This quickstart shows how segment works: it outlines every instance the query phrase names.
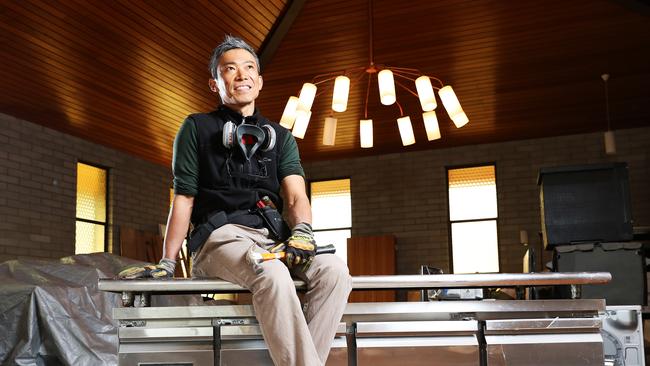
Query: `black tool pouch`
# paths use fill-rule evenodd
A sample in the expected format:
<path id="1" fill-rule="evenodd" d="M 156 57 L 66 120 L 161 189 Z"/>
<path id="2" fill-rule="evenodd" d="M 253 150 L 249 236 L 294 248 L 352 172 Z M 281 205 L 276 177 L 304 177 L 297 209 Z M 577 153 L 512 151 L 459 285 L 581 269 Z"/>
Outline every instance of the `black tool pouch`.
<path id="1" fill-rule="evenodd" d="M 283 242 L 288 239 L 291 233 L 290 229 L 284 221 L 280 213 L 275 209 L 268 206 L 260 208 L 257 211 L 264 221 L 265 225 L 269 230 L 272 237 L 279 241 Z"/>
<path id="2" fill-rule="evenodd" d="M 228 223 L 228 218 L 224 211 L 220 211 L 208 217 L 207 221 L 199 226 L 193 230 L 187 243 L 188 248 L 190 253 L 196 252 L 204 243 L 212 232 L 218 228 Z"/>

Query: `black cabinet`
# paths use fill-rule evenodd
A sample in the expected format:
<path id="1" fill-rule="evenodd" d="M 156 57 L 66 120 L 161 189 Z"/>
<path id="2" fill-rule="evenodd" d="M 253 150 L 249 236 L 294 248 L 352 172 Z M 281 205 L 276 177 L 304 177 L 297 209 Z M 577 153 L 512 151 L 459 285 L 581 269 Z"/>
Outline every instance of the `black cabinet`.
<path id="1" fill-rule="evenodd" d="M 538 181 L 540 188 L 540 202 L 543 240 L 545 248 L 551 248 L 557 245 L 572 244 L 582 242 L 602 242 L 631 241 L 633 237 L 628 171 L 626 163 L 615 163 L 611 164 L 600 164 L 546 168 L 540 170 Z"/>

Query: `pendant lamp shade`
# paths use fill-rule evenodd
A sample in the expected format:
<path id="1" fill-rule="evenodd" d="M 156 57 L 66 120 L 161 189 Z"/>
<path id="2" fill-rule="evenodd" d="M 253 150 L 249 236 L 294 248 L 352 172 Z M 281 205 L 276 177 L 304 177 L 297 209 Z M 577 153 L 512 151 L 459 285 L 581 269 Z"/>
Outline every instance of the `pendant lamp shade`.
<path id="1" fill-rule="evenodd" d="M 299 96 L 299 100 L 298 109 L 305 111 L 310 111 L 316 94 L 317 88 L 315 84 L 311 83 L 304 83 L 300 92 Z"/>
<path id="2" fill-rule="evenodd" d="M 604 133 L 604 139 L 605 151 L 607 155 L 612 155 L 616 154 L 616 144 L 614 132 L 615 131 L 609 130 Z"/>
<path id="3" fill-rule="evenodd" d="M 324 124 L 323 141 L 323 145 L 331 146 L 335 144 L 335 140 L 337 123 L 337 119 L 332 117 L 327 117 Z"/>
<path id="4" fill-rule="evenodd" d="M 349 95 L 350 79 L 345 76 L 338 76 L 335 80 L 333 92 L 332 105 L 332 110 L 339 112 L 345 112 L 347 108 L 348 97 Z"/>
<path id="5" fill-rule="evenodd" d="M 430 78 L 424 75 L 419 77 L 415 81 L 417 93 L 421 104 L 422 110 L 426 112 L 432 111 L 436 109 L 437 105 L 432 84 Z"/>
<path id="6" fill-rule="evenodd" d="M 396 99 L 396 95 L 394 79 L 392 71 L 388 69 L 384 69 L 378 73 L 378 80 L 380 96 L 381 103 L 384 105 L 391 105 L 395 103 Z"/>
<path id="7" fill-rule="evenodd" d="M 469 121 L 460 104 L 451 86 L 448 85 L 441 88 L 438 92 L 443 104 L 454 124 L 459 128 L 465 125 Z"/>
<path id="8" fill-rule="evenodd" d="M 312 112 L 310 111 L 306 111 L 299 109 L 296 113 L 297 116 L 295 122 L 294 127 L 293 125 L 292 135 L 298 138 L 303 139 L 305 135 L 309 122 Z"/>
<path id="9" fill-rule="evenodd" d="M 280 120 L 280 125 L 290 130 L 293 126 L 296 118 L 296 111 L 298 106 L 299 98 L 292 95 L 287 102 Z"/>
<path id="10" fill-rule="evenodd" d="M 435 111 L 431 111 L 423 113 L 423 118 L 426 132 L 428 141 L 431 141 L 442 138 L 441 137 L 439 125 Z"/>
<path id="11" fill-rule="evenodd" d="M 368 119 L 364 120 L 360 120 L 360 143 L 362 148 L 369 148 L 373 147 L 373 128 L 372 119 Z"/>
<path id="12" fill-rule="evenodd" d="M 415 143 L 415 139 L 412 127 L 412 124 L 409 116 L 405 116 L 397 119 L 398 126 L 403 146 L 407 146 Z"/>

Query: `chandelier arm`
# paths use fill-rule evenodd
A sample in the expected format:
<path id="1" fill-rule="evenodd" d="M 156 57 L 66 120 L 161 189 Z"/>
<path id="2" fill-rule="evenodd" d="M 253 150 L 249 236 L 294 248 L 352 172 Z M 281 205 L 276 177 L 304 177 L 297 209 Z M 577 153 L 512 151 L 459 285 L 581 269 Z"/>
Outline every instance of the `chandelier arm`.
<path id="1" fill-rule="evenodd" d="M 419 95 L 415 92 L 403 84 L 396 80 L 394 80 L 395 84 L 399 86 L 417 98 L 419 98 Z"/>
<path id="2" fill-rule="evenodd" d="M 411 81 L 415 81 L 417 79 L 407 76 L 404 74 L 398 71 L 393 71 L 393 73 L 394 75 Z"/>
<path id="3" fill-rule="evenodd" d="M 319 91 L 315 94 L 314 99 L 318 97 L 324 93 L 325 93 L 325 90 L 321 90 Z"/>
<path id="4" fill-rule="evenodd" d="M 343 75 L 344 76 L 354 73 L 358 72 L 360 70 L 365 70 L 365 67 L 357 67 L 352 69 L 347 69 L 336 71 L 320 74 L 316 75 L 312 78 L 312 82 L 316 84 L 320 84 L 320 83 L 335 79 L 335 77 Z M 318 80 L 322 78 L 324 80 Z"/>
<path id="5" fill-rule="evenodd" d="M 397 72 L 394 71 L 394 74 L 407 74 L 417 76 L 426 76 L 437 81 L 443 88 L 444 84 L 439 78 L 432 76 L 424 74 L 419 70 L 417 69 L 408 68 L 394 67 L 390 66 L 392 67 L 387 67 L 393 70 L 397 70 Z M 441 88 L 438 88 L 434 87 L 434 88 L 439 89 Z M 415 79 L 410 79 L 413 80 Z"/>
<path id="6" fill-rule="evenodd" d="M 359 71 L 355 74 L 351 75 L 351 79 L 353 79 L 355 83 L 356 82 L 360 81 L 367 73 L 366 74 L 365 69 L 364 69 L 360 71 Z"/>
<path id="7" fill-rule="evenodd" d="M 439 79 L 435 77 L 427 75 L 424 76 L 426 76 L 437 81 L 440 85 L 440 87 L 437 87 L 433 86 L 434 89 L 439 90 L 440 90 L 440 88 L 444 87 L 444 83 Z"/>
<path id="8" fill-rule="evenodd" d="M 362 77 L 357 77 L 355 76 L 360 74 L 362 75 L 366 73 L 366 67 L 364 66 L 360 66 L 362 67 L 357 67 L 352 69 L 346 70 L 345 74 L 344 75 L 349 77 L 351 79 L 358 80 Z"/>
<path id="9" fill-rule="evenodd" d="M 340 74 L 341 73 L 331 73 L 329 74 L 334 75 L 318 81 L 314 81 L 319 77 L 322 77 L 326 75 L 326 74 L 319 75 L 316 77 L 314 77 L 313 82 L 315 85 L 319 85 L 326 82 L 336 79 Z"/>
<path id="10" fill-rule="evenodd" d="M 321 78 L 325 77 L 329 77 L 333 75 L 340 75 L 341 73 L 341 71 L 333 71 L 334 72 L 329 72 L 321 74 L 315 75 L 312 79 L 312 81 L 315 81 Z M 342 72 L 344 73 L 345 71 L 344 69 Z"/>
<path id="11" fill-rule="evenodd" d="M 439 90 L 443 87 L 444 87 L 444 83 L 439 79 L 435 77 L 427 75 L 424 76 L 426 76 L 430 78 L 430 79 L 434 79 L 436 81 L 440 84 L 440 87 L 432 86 L 434 89 Z"/>
<path id="12" fill-rule="evenodd" d="M 392 66 L 384 65 L 385 68 L 388 68 L 392 70 L 396 70 L 404 72 L 410 72 L 414 74 L 415 75 L 422 75 L 422 72 L 418 69 L 412 68 L 396 67 Z"/>
<path id="13" fill-rule="evenodd" d="M 395 104 L 399 107 L 400 113 L 400 117 L 403 117 L 404 116 L 403 109 L 401 105 L 398 101 L 395 101 Z"/>

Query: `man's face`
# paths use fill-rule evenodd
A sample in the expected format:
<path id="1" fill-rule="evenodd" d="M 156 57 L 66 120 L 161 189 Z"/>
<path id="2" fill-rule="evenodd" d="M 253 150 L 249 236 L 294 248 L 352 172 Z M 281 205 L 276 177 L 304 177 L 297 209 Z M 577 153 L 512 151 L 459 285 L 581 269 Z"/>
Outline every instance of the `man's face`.
<path id="1" fill-rule="evenodd" d="M 262 88 L 263 82 L 253 55 L 247 51 L 242 49 L 233 49 L 226 52 L 221 56 L 218 67 L 218 73 L 216 81 L 211 80 L 210 86 L 213 91 L 219 93 L 223 104 L 233 107 L 238 110 L 252 113 L 254 109 L 254 102 Z"/>

